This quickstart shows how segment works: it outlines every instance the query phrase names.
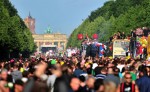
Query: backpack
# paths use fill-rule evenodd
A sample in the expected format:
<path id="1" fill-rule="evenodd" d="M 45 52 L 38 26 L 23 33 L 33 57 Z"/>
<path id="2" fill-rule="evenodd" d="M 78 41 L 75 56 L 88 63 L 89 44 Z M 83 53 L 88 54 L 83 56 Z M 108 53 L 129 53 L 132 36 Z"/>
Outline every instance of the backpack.
<path id="1" fill-rule="evenodd" d="M 121 84 L 120 88 L 121 86 L 120 90 L 121 88 L 120 92 L 124 92 L 124 83 L 121 83 Z M 132 87 L 132 91 L 130 92 L 135 92 L 135 84 L 132 83 L 131 87 L 132 85 L 131 89 Z"/>

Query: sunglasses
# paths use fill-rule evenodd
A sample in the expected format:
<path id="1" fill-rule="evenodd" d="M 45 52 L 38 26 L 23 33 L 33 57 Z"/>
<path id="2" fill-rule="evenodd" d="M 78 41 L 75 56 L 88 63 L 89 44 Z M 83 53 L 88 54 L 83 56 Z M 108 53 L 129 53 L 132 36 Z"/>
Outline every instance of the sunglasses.
<path id="1" fill-rule="evenodd" d="M 131 77 L 124 77 L 127 79 L 131 79 Z"/>

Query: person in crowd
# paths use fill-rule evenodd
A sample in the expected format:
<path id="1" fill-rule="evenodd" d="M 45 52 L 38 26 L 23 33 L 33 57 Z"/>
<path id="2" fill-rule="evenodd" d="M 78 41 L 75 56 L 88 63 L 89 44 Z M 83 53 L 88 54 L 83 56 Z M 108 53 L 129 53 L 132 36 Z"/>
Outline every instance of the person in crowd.
<path id="1" fill-rule="evenodd" d="M 80 85 L 80 80 L 78 78 L 74 77 L 71 79 L 70 86 L 70 90 L 67 92 L 78 92 Z"/>
<path id="2" fill-rule="evenodd" d="M 112 35 L 109 39 L 109 43 L 112 42 L 113 38 L 113 37 Z"/>
<path id="3" fill-rule="evenodd" d="M 47 83 L 48 87 L 52 90 L 50 91 L 53 92 L 54 88 L 54 84 L 57 77 L 60 77 L 62 73 L 61 72 L 55 65 L 52 65 L 50 69 L 51 69 L 51 71 L 52 75 L 49 75 L 48 80 L 47 78 Z"/>
<path id="4" fill-rule="evenodd" d="M 82 71 L 81 66 L 79 62 L 76 66 L 74 73 L 75 76 L 79 77 L 83 72 L 83 69 Z"/>
<path id="5" fill-rule="evenodd" d="M 120 83 L 120 81 L 118 77 L 114 75 L 114 71 L 113 70 L 115 69 L 111 68 L 108 68 L 107 74 L 108 74 L 104 80 L 104 82 L 105 92 L 116 92 L 117 90 L 117 88 Z"/>
<path id="6" fill-rule="evenodd" d="M 95 78 L 93 77 L 89 77 L 86 82 L 86 92 L 94 92 L 94 86 Z"/>
<path id="7" fill-rule="evenodd" d="M 132 77 L 130 73 L 131 72 L 128 72 L 126 73 L 124 79 L 125 77 L 125 82 L 121 83 L 118 87 L 118 88 L 117 92 L 139 92 L 138 87 L 138 86 L 133 83 L 132 82 Z"/>
<path id="8" fill-rule="evenodd" d="M 98 52 L 98 47 L 96 46 L 94 40 L 91 45 L 90 54 L 91 57 L 96 57 L 96 56 Z"/>
<path id="9" fill-rule="evenodd" d="M 79 92 L 86 92 L 86 82 L 85 84 L 86 78 L 82 75 L 80 76 L 79 77 L 80 83 L 80 87 L 78 91 Z"/>
<path id="10" fill-rule="evenodd" d="M 126 37 L 125 33 L 123 32 L 122 31 L 121 38 L 121 39 L 125 39 Z"/>
<path id="11" fill-rule="evenodd" d="M 114 67 L 114 75 L 120 78 L 121 78 L 121 74 L 119 69 L 120 68 Z"/>
<path id="12" fill-rule="evenodd" d="M 45 75 L 45 71 L 47 67 L 47 63 L 46 63 L 42 61 L 41 62 L 40 61 L 38 65 L 37 63 L 36 69 L 34 73 L 34 76 L 30 78 L 26 84 L 24 86 L 23 92 L 48 92 L 49 90 L 49 89 L 46 83 L 47 77 L 47 75 Z"/>
<path id="13" fill-rule="evenodd" d="M 134 67 L 135 66 L 130 66 L 129 70 L 131 75 L 132 81 L 135 82 L 136 78 L 136 71 Z"/>
<path id="14" fill-rule="evenodd" d="M 0 75 L 0 92 L 9 92 L 9 87 L 7 87 L 8 82 L 7 79 L 8 75 L 8 71 L 6 69 L 2 69 Z"/>
<path id="15" fill-rule="evenodd" d="M 150 92 L 150 79 L 147 74 L 147 71 L 145 66 L 142 66 L 140 70 L 140 75 L 141 75 L 139 79 L 137 80 L 136 81 L 137 86 L 138 84 L 139 90 L 141 92 Z"/>
<path id="16" fill-rule="evenodd" d="M 116 32 L 113 36 L 113 40 L 116 40 L 117 39 L 117 35 Z"/>
<path id="17" fill-rule="evenodd" d="M 105 79 L 107 72 L 106 68 L 104 67 L 99 71 L 100 73 L 96 75 L 96 79 Z"/>
<path id="18" fill-rule="evenodd" d="M 19 68 L 18 64 L 16 62 L 13 67 L 13 70 L 11 74 L 13 78 L 14 82 L 18 79 L 21 79 L 22 78 L 22 74 L 19 70 L 18 68 Z"/>
<path id="19" fill-rule="evenodd" d="M 121 39 L 121 34 L 118 30 L 117 37 L 117 39 Z"/>
<path id="20" fill-rule="evenodd" d="M 131 37 L 136 38 L 136 31 L 135 30 L 131 30 Z"/>
<path id="21" fill-rule="evenodd" d="M 23 81 L 18 79 L 18 80 L 15 81 L 14 90 L 14 92 L 23 92 L 24 81 L 23 83 Z"/>
<path id="22" fill-rule="evenodd" d="M 104 89 L 103 79 L 96 79 L 95 83 L 94 84 L 94 88 L 95 92 L 104 92 L 105 87 Z"/>
<path id="23" fill-rule="evenodd" d="M 104 67 L 104 63 L 100 61 L 98 64 L 98 66 L 94 69 L 95 75 L 101 74 L 100 73 L 101 69 Z"/>

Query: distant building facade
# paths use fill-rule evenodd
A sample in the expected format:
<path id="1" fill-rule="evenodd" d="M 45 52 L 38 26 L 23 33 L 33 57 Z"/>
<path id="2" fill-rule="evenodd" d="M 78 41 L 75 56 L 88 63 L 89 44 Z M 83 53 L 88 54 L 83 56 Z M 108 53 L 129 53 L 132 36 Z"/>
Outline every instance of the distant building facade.
<path id="1" fill-rule="evenodd" d="M 24 21 L 25 25 L 29 28 L 32 34 L 35 34 L 35 19 L 31 17 L 30 12 L 29 15 L 26 19 L 25 17 Z"/>
<path id="2" fill-rule="evenodd" d="M 24 19 L 24 21 L 26 25 L 30 30 L 34 39 L 35 44 L 36 42 L 37 48 L 37 52 L 42 52 L 43 48 L 45 53 L 46 51 L 51 50 L 51 48 L 57 48 L 58 52 L 59 51 L 65 50 L 67 42 L 67 36 L 66 34 L 56 33 L 52 33 L 51 29 L 50 28 L 49 26 L 48 28 L 44 34 L 36 34 L 35 31 L 35 19 L 30 16 L 30 13 L 28 17 Z"/>
<path id="3" fill-rule="evenodd" d="M 42 51 L 40 50 L 44 47 L 55 47 L 59 49 L 57 50 L 64 50 L 66 46 L 67 42 L 67 36 L 64 34 L 55 33 L 53 34 L 33 34 L 34 41 L 36 44 L 38 48 L 37 47 L 37 51 Z"/>

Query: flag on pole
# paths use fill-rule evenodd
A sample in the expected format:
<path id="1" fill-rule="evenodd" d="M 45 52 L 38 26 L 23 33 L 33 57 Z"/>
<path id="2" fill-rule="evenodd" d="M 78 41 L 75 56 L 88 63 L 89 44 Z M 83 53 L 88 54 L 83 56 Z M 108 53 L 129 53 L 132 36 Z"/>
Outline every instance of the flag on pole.
<path id="1" fill-rule="evenodd" d="M 104 49 L 102 45 L 100 45 L 99 48 L 99 57 L 102 57 L 104 54 Z"/>

